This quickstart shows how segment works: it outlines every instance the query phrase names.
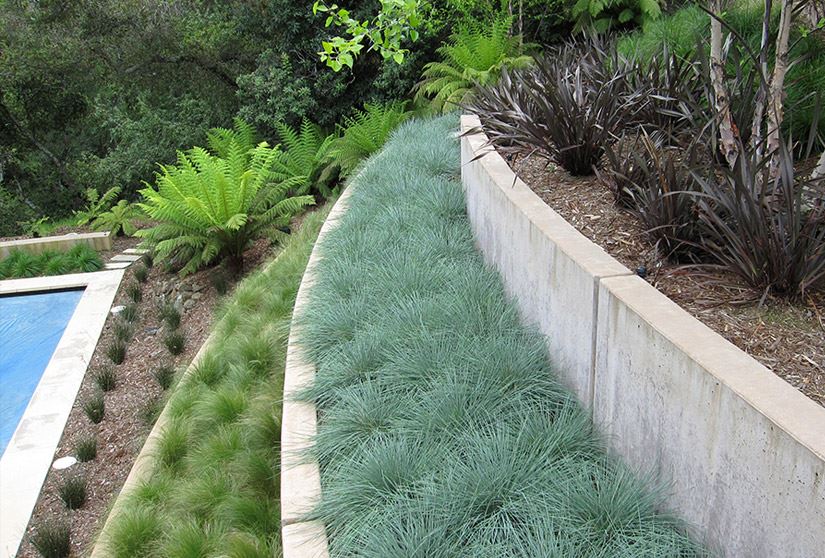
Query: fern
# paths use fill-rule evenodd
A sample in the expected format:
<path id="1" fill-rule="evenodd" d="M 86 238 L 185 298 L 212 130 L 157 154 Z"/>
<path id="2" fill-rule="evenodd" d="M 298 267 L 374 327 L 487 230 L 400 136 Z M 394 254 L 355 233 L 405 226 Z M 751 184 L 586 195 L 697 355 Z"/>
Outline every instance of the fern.
<path id="1" fill-rule="evenodd" d="M 328 185 L 334 180 L 337 166 L 330 160 L 330 152 L 335 136 L 324 134 L 320 127 L 304 119 L 299 129 L 295 130 L 284 124 L 277 125 L 277 129 L 284 149 L 274 161 L 272 169 L 272 176 L 276 181 L 288 184 L 290 191 L 297 195 L 317 192 L 328 198 L 333 192 Z"/>
<path id="2" fill-rule="evenodd" d="M 363 111 L 356 111 L 355 116 L 345 118 L 343 126 L 339 125 L 341 137 L 335 140 L 331 148 L 331 157 L 340 166 L 342 175 L 347 176 L 352 173 L 362 160 L 381 148 L 387 140 L 394 129 L 405 120 L 409 115 L 405 108 L 405 104 L 396 102 L 382 105 L 374 105 L 366 104 Z"/>
<path id="3" fill-rule="evenodd" d="M 428 63 L 424 68 L 422 79 L 415 87 L 417 100 L 431 98 L 430 105 L 435 111 L 444 112 L 456 109 L 468 102 L 476 85 L 484 86 L 493 84 L 498 81 L 502 68 L 515 69 L 529 66 L 532 62 L 532 57 L 524 55 L 520 36 L 510 36 L 511 18 L 500 18 L 488 27 L 475 24 L 463 26 L 451 37 L 451 41 L 437 50 L 443 61 Z"/>
<path id="4" fill-rule="evenodd" d="M 154 188 L 148 184 L 141 192 L 144 201 L 138 206 L 159 225 L 139 231 L 135 235 L 145 239 L 145 244 L 154 250 L 155 258 L 180 267 L 180 274 L 186 275 L 219 260 L 225 260 L 232 272 L 239 273 L 243 270 L 243 252 L 254 240 L 265 234 L 287 225 L 292 217 L 314 201 L 311 196 L 289 196 L 289 184 L 273 181 L 272 168 L 280 153 L 278 148 L 271 148 L 264 142 L 248 150 L 247 137 L 231 137 L 215 151 L 225 153 L 223 157 L 211 154 L 203 148 L 195 147 L 184 153 L 179 151 L 177 165 L 162 166 Z"/>
<path id="5" fill-rule="evenodd" d="M 258 142 L 258 135 L 255 128 L 241 119 L 236 117 L 234 120 L 234 125 L 233 129 L 220 128 L 218 127 L 210 129 L 207 135 L 207 144 L 210 150 L 214 155 L 224 158 L 228 157 L 230 151 L 233 145 L 239 146 L 243 151 L 247 152 L 255 147 Z"/>
<path id="6" fill-rule="evenodd" d="M 103 213 L 90 223 L 91 228 L 96 231 L 106 231 L 115 236 L 123 234 L 130 236 L 134 235 L 137 230 L 134 221 L 140 218 L 143 214 L 139 207 L 124 199 L 119 201 L 108 211 Z"/>
<path id="7" fill-rule="evenodd" d="M 86 206 L 83 210 L 74 212 L 76 219 L 76 225 L 81 226 L 89 224 L 110 208 L 121 191 L 120 187 L 112 187 L 101 196 L 97 189 L 92 188 L 85 190 L 85 196 L 87 200 Z"/>

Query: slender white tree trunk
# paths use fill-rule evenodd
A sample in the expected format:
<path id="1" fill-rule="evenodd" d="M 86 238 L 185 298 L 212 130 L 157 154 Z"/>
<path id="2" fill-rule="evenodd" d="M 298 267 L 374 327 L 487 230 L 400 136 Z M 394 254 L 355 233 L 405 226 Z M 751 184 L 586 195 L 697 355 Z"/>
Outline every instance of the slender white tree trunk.
<path id="1" fill-rule="evenodd" d="M 768 51 L 770 36 L 770 23 L 772 7 L 772 0 L 765 0 L 765 11 L 763 17 L 763 21 L 762 34 L 759 55 L 760 83 L 759 88 L 755 102 L 755 108 L 751 131 L 750 145 L 753 152 L 757 154 L 761 154 L 764 148 L 762 130 L 763 132 L 763 123 L 768 94 L 769 69 L 768 62 Z"/>
<path id="2" fill-rule="evenodd" d="M 720 149 L 727 162 L 731 167 L 735 164 L 739 150 L 737 142 L 737 136 L 730 109 L 730 100 L 725 80 L 725 63 L 722 45 L 722 26 L 720 20 L 711 17 L 710 70 L 714 96 L 714 104 L 719 120 L 720 142 Z M 711 0 L 711 10 L 715 15 L 720 16 L 724 8 L 725 0 Z"/>
<path id="3" fill-rule="evenodd" d="M 767 141 L 767 150 L 774 153 L 771 165 L 771 172 L 774 176 L 778 168 L 777 154 L 781 138 L 781 128 L 784 108 L 783 104 L 785 95 L 784 84 L 788 66 L 788 53 L 793 4 L 792 0 L 782 0 L 781 5 L 780 26 L 776 44 L 776 56 L 773 74 L 771 78 L 767 119 L 768 124 Z"/>
<path id="4" fill-rule="evenodd" d="M 825 178 L 825 150 L 820 156 L 818 160 L 817 164 L 811 174 L 811 180 L 816 180 L 821 178 Z"/>

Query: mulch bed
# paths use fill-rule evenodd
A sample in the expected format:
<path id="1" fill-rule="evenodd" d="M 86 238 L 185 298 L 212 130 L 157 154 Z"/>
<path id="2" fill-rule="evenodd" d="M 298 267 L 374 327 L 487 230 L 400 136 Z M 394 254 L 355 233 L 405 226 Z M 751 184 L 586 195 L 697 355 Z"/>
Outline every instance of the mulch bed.
<path id="1" fill-rule="evenodd" d="M 38 526 L 51 519 L 70 521 L 73 556 L 88 555 L 95 537 L 102 527 L 114 498 L 119 492 L 164 402 L 164 394 L 154 376 L 154 371 L 164 363 L 181 368 L 190 362 L 208 335 L 219 296 L 209 280 L 215 269 L 206 269 L 182 279 L 155 264 L 142 287 L 142 300 L 138 305 L 139 313 L 134 336 L 128 347 L 125 361 L 116 367 L 117 384 L 114 390 L 105 394 L 105 416 L 99 424 L 92 424 L 81 407 L 96 391 L 95 372 L 110 362 L 105 352 L 113 337 L 114 316 L 110 315 L 104 328 L 54 457 L 73 456 L 76 441 L 91 435 L 98 439 L 97 457 L 89 462 L 76 464 L 63 471 L 51 469 L 42 489 L 25 537 L 17 556 L 25 558 L 40 556 L 31 543 L 31 536 Z M 174 358 L 163 344 L 165 331 L 159 313 L 161 302 L 174 298 L 181 293 L 190 301 L 184 305 L 180 327 L 186 338 L 185 350 Z M 68 512 L 58 494 L 58 488 L 68 476 L 79 474 L 86 479 L 87 497 L 83 508 Z M 253 270 L 273 252 L 270 243 L 262 238 L 245 253 L 246 271 Z M 127 305 L 130 301 L 124 289 L 135 281 L 134 270 L 142 264 L 137 263 L 128 268 L 113 305 Z M 112 250 L 104 253 L 104 261 L 137 243 L 137 239 L 115 239 Z"/>
<path id="2" fill-rule="evenodd" d="M 553 165 L 548 166 L 546 160 L 535 156 L 510 160 L 511 167 L 526 184 L 551 207 L 586 236 L 631 270 L 643 267 L 647 275 L 646 280 L 694 316 L 753 357 L 814 401 L 825 406 L 825 292 L 813 293 L 804 303 L 792 304 L 782 299 L 768 298 L 761 305 L 757 302 L 730 302 L 749 298 L 758 300 L 759 295 L 750 291 L 733 277 L 669 263 L 661 258 L 654 245 L 645 235 L 644 227 L 633 215 L 615 205 L 610 189 L 595 177 L 574 177 Z"/>

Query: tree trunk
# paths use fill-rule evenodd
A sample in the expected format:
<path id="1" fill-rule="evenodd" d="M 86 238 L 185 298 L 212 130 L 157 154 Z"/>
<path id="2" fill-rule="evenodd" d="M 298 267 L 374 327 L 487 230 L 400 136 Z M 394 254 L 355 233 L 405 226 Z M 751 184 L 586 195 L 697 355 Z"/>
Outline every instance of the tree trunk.
<path id="1" fill-rule="evenodd" d="M 816 166 L 812 172 L 810 177 L 812 181 L 817 180 L 821 178 L 825 178 L 825 152 L 824 150 L 819 159 Z"/>
<path id="2" fill-rule="evenodd" d="M 770 35 L 770 19 L 772 8 L 772 0 L 765 0 L 765 11 L 763 17 L 762 33 L 759 56 L 760 82 L 759 88 L 755 102 L 754 118 L 752 124 L 750 144 L 754 153 L 760 156 L 764 148 L 762 135 L 765 106 L 767 102 L 768 92 L 769 69 L 768 64 L 768 51 Z"/>
<path id="3" fill-rule="evenodd" d="M 768 152 L 773 154 L 771 165 L 771 176 L 775 178 L 778 168 L 778 150 L 781 138 L 781 125 L 783 120 L 784 82 L 788 67 L 788 52 L 791 27 L 793 4 L 792 0 L 782 0 L 779 32 L 776 44 L 776 56 L 773 74 L 771 78 L 767 120 L 768 120 L 767 147 Z"/>
<path id="4" fill-rule="evenodd" d="M 825 16 L 825 0 L 806 0 L 806 4 L 802 9 L 802 14 L 811 30 L 816 29 L 819 23 Z"/>
<path id="5" fill-rule="evenodd" d="M 722 24 L 716 17 L 711 17 L 710 71 L 713 88 L 714 104 L 719 122 L 720 144 L 720 150 L 729 166 L 734 167 L 739 151 L 735 129 L 730 108 L 730 100 L 725 81 L 725 62 L 722 52 Z M 722 13 L 724 6 L 724 0 L 711 0 L 711 11 L 718 17 Z"/>

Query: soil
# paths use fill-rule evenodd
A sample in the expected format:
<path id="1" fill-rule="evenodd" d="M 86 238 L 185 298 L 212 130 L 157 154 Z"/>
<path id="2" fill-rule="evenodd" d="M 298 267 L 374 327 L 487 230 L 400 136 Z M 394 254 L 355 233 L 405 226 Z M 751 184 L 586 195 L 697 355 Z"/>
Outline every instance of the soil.
<path id="1" fill-rule="evenodd" d="M 115 367 L 117 378 L 116 389 L 105 393 L 105 416 L 97 426 L 91 422 L 82 409 L 83 403 L 98 391 L 95 380 L 96 372 L 104 366 L 111 364 L 105 352 L 113 337 L 113 324 L 117 318 L 110 314 L 94 353 L 55 455 L 55 459 L 74 455 L 76 443 L 83 438 L 93 435 L 97 440 L 97 457 L 89 462 L 76 464 L 63 471 L 51 469 L 43 486 L 26 534 L 17 556 L 23 558 L 39 557 L 31 542 L 32 533 L 47 520 L 69 520 L 71 527 L 72 556 L 88 555 L 92 541 L 102 527 L 114 497 L 118 494 L 163 404 L 164 394 L 154 376 L 155 370 L 166 363 L 180 369 L 190 362 L 208 335 L 219 296 L 210 280 L 216 269 L 206 269 L 182 279 L 156 265 L 150 269 L 146 282 L 142 284 L 142 301 L 138 303 L 139 317 L 123 363 Z M 172 356 L 163 343 L 165 331 L 159 313 L 163 300 L 174 300 L 179 294 L 191 302 L 184 303 L 180 328 L 186 339 L 185 349 L 179 356 Z M 85 478 L 87 495 L 83 508 L 68 512 L 58 494 L 58 488 L 67 477 L 80 474 Z M 262 238 L 245 253 L 245 270 L 254 270 L 273 250 L 269 242 Z M 133 271 L 142 265 L 136 262 L 127 271 L 112 306 L 125 305 L 131 302 L 126 292 L 128 286 L 137 282 Z M 138 243 L 134 238 L 116 238 L 111 251 L 103 253 L 104 261 Z"/>
<path id="2" fill-rule="evenodd" d="M 670 263 L 662 258 L 655 245 L 646 237 L 644 227 L 633 215 L 617 206 L 609 187 L 594 176 L 576 177 L 538 157 L 514 158 L 505 156 L 516 173 L 537 195 L 588 238 L 598 244 L 629 269 L 643 273 L 646 280 L 694 316 L 753 357 L 817 403 L 825 406 L 825 292 L 820 291 L 809 295 L 804 303 L 792 304 L 782 299 L 769 297 L 760 303 L 761 293 L 754 293 L 731 276 Z"/>

